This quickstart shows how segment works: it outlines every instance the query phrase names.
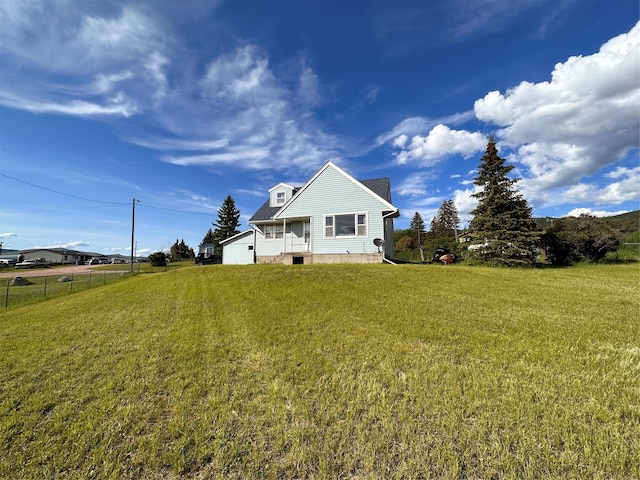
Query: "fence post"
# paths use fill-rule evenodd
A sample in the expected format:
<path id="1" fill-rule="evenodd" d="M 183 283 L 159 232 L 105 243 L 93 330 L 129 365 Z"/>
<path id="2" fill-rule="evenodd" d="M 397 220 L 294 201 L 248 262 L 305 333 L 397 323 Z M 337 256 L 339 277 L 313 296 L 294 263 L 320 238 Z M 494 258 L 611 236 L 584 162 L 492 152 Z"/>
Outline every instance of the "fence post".
<path id="1" fill-rule="evenodd" d="M 45 276 L 44 279 L 43 295 L 46 299 L 46 296 L 47 280 L 48 276 Z"/>
<path id="2" fill-rule="evenodd" d="M 6 309 L 8 307 L 9 289 L 10 282 L 11 281 L 7 280 L 6 285 L 5 306 Z"/>
<path id="3" fill-rule="evenodd" d="M 74 276 L 72 272 L 71 276 L 70 287 L 70 292 L 72 291 L 73 287 L 74 278 L 73 278 Z"/>
<path id="4" fill-rule="evenodd" d="M 103 275 L 103 285 L 107 284 L 106 283 L 106 275 L 107 271 L 106 270 L 102 271 L 104 272 Z"/>
<path id="5" fill-rule="evenodd" d="M 91 288 L 92 284 L 91 282 L 92 278 L 92 273 L 93 272 L 89 271 L 89 288 Z"/>

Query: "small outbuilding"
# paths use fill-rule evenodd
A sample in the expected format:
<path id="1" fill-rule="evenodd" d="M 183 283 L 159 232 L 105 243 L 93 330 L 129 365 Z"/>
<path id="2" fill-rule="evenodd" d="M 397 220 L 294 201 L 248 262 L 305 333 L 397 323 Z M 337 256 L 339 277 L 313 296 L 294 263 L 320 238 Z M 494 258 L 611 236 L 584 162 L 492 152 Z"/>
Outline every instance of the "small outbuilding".
<path id="1" fill-rule="evenodd" d="M 255 232 L 253 229 L 249 229 L 225 240 L 220 243 L 223 249 L 222 262 L 224 264 L 244 264 L 242 265 L 255 263 L 255 252 L 254 248 L 255 244 Z"/>

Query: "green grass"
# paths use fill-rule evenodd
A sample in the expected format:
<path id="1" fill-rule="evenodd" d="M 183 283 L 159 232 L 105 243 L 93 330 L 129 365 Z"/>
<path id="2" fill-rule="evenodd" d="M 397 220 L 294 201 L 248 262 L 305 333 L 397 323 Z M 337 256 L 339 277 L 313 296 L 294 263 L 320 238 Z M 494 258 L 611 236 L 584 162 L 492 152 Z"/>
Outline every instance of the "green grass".
<path id="1" fill-rule="evenodd" d="M 101 286 L 118 281 L 131 272 L 129 265 L 107 265 L 95 268 L 89 273 L 66 274 L 56 273 L 56 266 L 46 270 L 47 275 L 39 277 L 26 277 L 29 282 L 29 285 L 12 285 L 12 278 L 0 278 L 0 308 L 8 308 L 33 303 L 37 303 L 47 298 L 75 293 L 91 288 Z M 171 271 L 193 265 L 193 261 L 171 262 L 166 267 L 154 267 L 148 263 L 134 264 L 133 273 L 137 274 L 144 273 L 154 273 Z M 21 276 L 25 271 L 15 270 L 15 276 Z M 58 281 L 65 276 L 69 281 L 62 282 Z"/>
<path id="2" fill-rule="evenodd" d="M 637 264 L 580 266 L 566 269 L 509 270 L 463 266 L 388 266 L 382 265 L 195 267 L 133 277 L 103 287 L 0 312 L 0 477 L 39 478 L 608 478 L 640 478 L 640 274 Z"/>

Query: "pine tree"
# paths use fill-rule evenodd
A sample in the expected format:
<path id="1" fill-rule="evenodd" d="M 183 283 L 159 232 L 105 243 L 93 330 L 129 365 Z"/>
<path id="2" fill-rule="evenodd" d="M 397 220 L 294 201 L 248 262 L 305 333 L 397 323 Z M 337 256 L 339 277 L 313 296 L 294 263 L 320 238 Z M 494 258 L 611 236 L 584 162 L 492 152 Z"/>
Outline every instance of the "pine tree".
<path id="1" fill-rule="evenodd" d="M 419 212 L 415 212 L 410 223 L 410 227 L 415 233 L 416 245 L 420 246 L 423 245 L 423 241 L 425 233 L 425 227 L 424 222 Z"/>
<path id="2" fill-rule="evenodd" d="M 239 217 L 240 219 L 240 212 L 236 207 L 234 200 L 231 196 L 227 196 L 218 212 L 218 221 L 212 224 L 216 227 L 213 232 L 214 242 L 219 245 L 219 243 L 241 232 L 236 228 L 240 226 Z"/>
<path id="3" fill-rule="evenodd" d="M 170 251 L 170 255 L 172 260 L 176 261 L 190 259 L 194 257 L 194 253 L 193 249 L 186 244 L 183 239 L 179 241 L 176 238 L 176 242 L 171 246 Z"/>
<path id="4" fill-rule="evenodd" d="M 485 154 L 482 158 L 474 184 L 482 188 L 474 195 L 479 201 L 477 207 L 470 213 L 474 216 L 469 225 L 474 239 L 469 249 L 469 258 L 491 264 L 507 266 L 532 266 L 535 260 L 538 235 L 535 222 L 532 218 L 532 211 L 526 200 L 513 186 L 520 180 L 507 177 L 514 167 L 505 165 L 505 160 L 499 157 L 494 138 L 490 137 Z"/>
<path id="5" fill-rule="evenodd" d="M 204 237 L 201 243 L 202 244 L 211 244 L 215 242 L 215 236 L 213 231 L 210 227 L 207 233 Z"/>
<path id="6" fill-rule="evenodd" d="M 457 231 L 460 220 L 457 209 L 453 200 L 450 199 L 443 202 L 431 222 L 431 230 L 437 240 L 454 241 L 457 239 Z"/>

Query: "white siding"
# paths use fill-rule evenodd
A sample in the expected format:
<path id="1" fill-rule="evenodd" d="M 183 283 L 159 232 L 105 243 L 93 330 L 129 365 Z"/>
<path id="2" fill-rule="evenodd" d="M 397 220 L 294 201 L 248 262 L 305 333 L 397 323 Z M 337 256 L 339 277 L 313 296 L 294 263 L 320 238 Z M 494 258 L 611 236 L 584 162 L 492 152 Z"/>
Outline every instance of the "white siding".
<path id="1" fill-rule="evenodd" d="M 377 248 L 373 243 L 374 238 L 385 238 L 385 230 L 382 214 L 384 210 L 389 210 L 389 206 L 365 188 L 347 177 L 337 170 L 329 166 L 290 203 L 279 216 L 279 218 L 294 218 L 311 217 L 311 247 L 314 254 L 371 253 L 377 252 Z M 347 214 L 352 213 L 367 213 L 368 229 L 366 237 L 346 237 L 324 238 L 324 215 Z M 282 246 L 277 253 L 282 252 Z M 262 251 L 258 250 L 262 256 Z"/>
<path id="2" fill-rule="evenodd" d="M 237 236 L 237 237 L 223 244 L 223 264 L 254 264 L 254 252 L 253 248 L 254 244 L 254 236 L 252 231 L 250 231 Z"/>

